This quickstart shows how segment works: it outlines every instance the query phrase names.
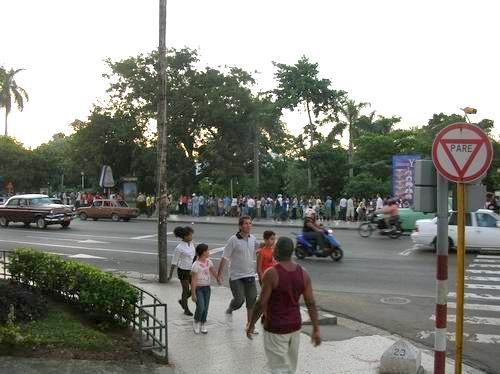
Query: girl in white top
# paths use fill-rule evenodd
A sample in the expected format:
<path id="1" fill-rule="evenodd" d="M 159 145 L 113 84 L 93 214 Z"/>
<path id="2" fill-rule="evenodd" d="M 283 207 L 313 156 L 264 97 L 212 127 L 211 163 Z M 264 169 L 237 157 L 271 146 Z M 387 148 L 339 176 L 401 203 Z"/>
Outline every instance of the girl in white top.
<path id="1" fill-rule="evenodd" d="M 191 279 L 191 269 L 195 252 L 195 248 L 192 239 L 194 231 L 191 227 L 188 226 L 184 227 L 176 227 L 174 230 L 174 235 L 182 240 L 175 248 L 168 280 L 171 280 L 175 267 L 177 267 L 177 274 L 182 286 L 182 291 L 181 298 L 178 302 L 184 310 L 184 314 L 191 316 L 193 315 L 188 307 L 188 300 L 191 293 L 190 287 Z"/>
<path id="2" fill-rule="evenodd" d="M 206 323 L 210 298 L 211 293 L 210 284 L 211 279 L 210 274 L 212 274 L 216 279 L 217 277 L 213 264 L 209 257 L 208 245 L 201 243 L 196 248 L 196 257 L 192 266 L 191 275 L 192 273 L 191 287 L 192 299 L 196 304 L 196 309 L 194 317 L 193 329 L 196 335 L 200 333 L 206 334 L 207 332 Z"/>

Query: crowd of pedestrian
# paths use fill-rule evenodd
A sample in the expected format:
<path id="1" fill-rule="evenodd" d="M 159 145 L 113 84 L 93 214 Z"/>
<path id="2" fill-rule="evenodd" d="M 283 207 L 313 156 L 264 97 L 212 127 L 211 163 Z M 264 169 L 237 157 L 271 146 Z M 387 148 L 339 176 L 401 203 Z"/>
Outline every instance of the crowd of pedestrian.
<path id="1" fill-rule="evenodd" d="M 248 215 L 253 219 L 272 219 L 277 221 L 298 220 L 304 219 L 306 210 L 310 208 L 314 209 L 318 220 L 322 221 L 339 220 L 353 222 L 365 220 L 368 214 L 387 205 L 390 197 L 383 198 L 379 195 L 372 198 L 363 198 L 344 196 L 337 200 L 329 196 L 322 198 L 318 196 L 304 197 L 294 196 L 290 197 L 279 194 L 274 197 L 269 195 L 256 197 L 251 195 L 234 197 L 226 196 L 222 197 L 214 196 L 205 197 L 194 193 L 190 196 L 182 194 L 178 200 L 173 202 L 171 212 L 183 215 L 190 215 L 195 217 L 204 216 L 225 216 L 236 217 Z M 407 201 L 398 201 L 399 207 L 408 207 Z"/>
<path id="2" fill-rule="evenodd" d="M 262 317 L 263 338 L 267 361 L 272 373 L 295 373 L 297 367 L 302 323 L 300 309 L 300 298 L 304 298 L 312 324 L 311 342 L 315 347 L 321 343 L 317 310 L 314 299 L 311 280 L 307 272 L 292 260 L 294 246 L 291 238 L 281 237 L 276 241 L 276 234 L 269 230 L 264 231 L 261 242 L 252 233 L 252 218 L 246 214 L 238 218 L 238 232 L 229 238 L 224 248 L 222 257 L 217 269 L 211 260 L 208 245 L 201 243 L 195 246 L 193 242 L 194 231 L 191 226 L 174 228 L 174 233 L 181 241 L 174 250 L 169 280 L 177 267 L 177 276 L 181 283 L 181 295 L 179 303 L 185 315 L 193 316 L 193 331 L 196 335 L 209 333 L 206 324 L 209 311 L 212 277 L 220 286 L 224 281 L 225 269 L 228 265 L 229 283 L 232 296 L 225 313 L 228 323 L 232 322 L 232 314 L 245 305 L 247 320 L 246 326 L 240 327 L 250 340 L 259 333 L 256 323 Z M 194 317 L 188 306 L 189 295 L 196 306 Z M 259 295 L 257 285 L 258 279 L 261 290 Z"/>

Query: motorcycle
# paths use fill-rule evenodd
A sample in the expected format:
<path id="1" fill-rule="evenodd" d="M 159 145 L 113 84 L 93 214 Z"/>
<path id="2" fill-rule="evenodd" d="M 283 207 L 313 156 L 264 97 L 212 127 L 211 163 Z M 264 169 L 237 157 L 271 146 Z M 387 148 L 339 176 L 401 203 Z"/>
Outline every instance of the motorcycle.
<path id="1" fill-rule="evenodd" d="M 298 259 L 302 259 L 313 256 L 320 257 L 330 257 L 334 261 L 340 261 L 343 257 L 343 251 L 340 244 L 328 230 L 324 228 L 324 233 L 326 240 L 326 247 L 322 250 L 319 249 L 318 250 L 316 240 L 306 239 L 303 234 L 296 234 L 296 241 L 295 254 Z"/>
<path id="2" fill-rule="evenodd" d="M 360 224 L 358 231 L 359 235 L 366 238 L 372 235 L 373 231 L 378 231 L 379 235 L 388 236 L 392 239 L 396 239 L 400 237 L 403 233 L 399 216 L 394 222 L 390 222 L 390 227 L 387 227 L 385 220 L 374 213 L 372 213 L 367 216 L 367 221 Z"/>

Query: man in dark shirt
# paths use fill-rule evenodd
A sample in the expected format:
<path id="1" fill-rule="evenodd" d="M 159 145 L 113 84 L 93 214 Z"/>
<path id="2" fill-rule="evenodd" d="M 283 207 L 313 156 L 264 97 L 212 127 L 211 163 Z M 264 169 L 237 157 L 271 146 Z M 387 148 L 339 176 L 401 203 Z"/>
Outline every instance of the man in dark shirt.
<path id="1" fill-rule="evenodd" d="M 280 237 L 275 246 L 274 255 L 278 263 L 264 273 L 261 293 L 252 311 L 251 317 L 247 326 L 247 338 L 253 339 L 252 333 L 257 320 L 263 313 L 264 335 L 264 345 L 269 367 L 272 373 L 295 373 L 297 367 L 301 328 L 300 299 L 303 296 L 311 321 L 313 329 L 311 336 L 311 341 L 314 346 L 318 346 L 321 342 L 319 327 L 318 316 L 313 293 L 311 280 L 307 272 L 299 265 L 293 262 L 291 258 L 294 248 L 294 242 L 289 237 Z"/>
<path id="2" fill-rule="evenodd" d="M 325 243 L 324 230 L 323 226 L 316 222 L 316 211 L 312 208 L 308 208 L 305 213 L 305 216 L 303 228 L 303 235 L 306 240 L 315 240 L 317 244 L 317 250 L 322 251 L 325 247 Z"/>

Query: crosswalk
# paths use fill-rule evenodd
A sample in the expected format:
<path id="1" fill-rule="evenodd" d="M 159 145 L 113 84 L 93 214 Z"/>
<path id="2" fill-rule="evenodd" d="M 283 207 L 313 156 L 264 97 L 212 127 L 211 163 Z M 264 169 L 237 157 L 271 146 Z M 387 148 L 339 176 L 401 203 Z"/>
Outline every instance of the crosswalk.
<path id="1" fill-rule="evenodd" d="M 500 255 L 484 255 L 480 254 L 475 257 L 465 270 L 464 313 L 464 341 L 483 344 L 500 344 Z M 447 305 L 448 309 L 447 321 L 448 339 L 454 341 L 454 335 L 456 319 L 456 310 L 457 306 L 456 302 L 457 296 L 455 292 L 449 292 Z M 417 335 L 422 339 L 428 338 L 433 333 L 429 331 L 422 331 Z M 430 319 L 435 321 L 435 315 L 431 315 Z"/>

